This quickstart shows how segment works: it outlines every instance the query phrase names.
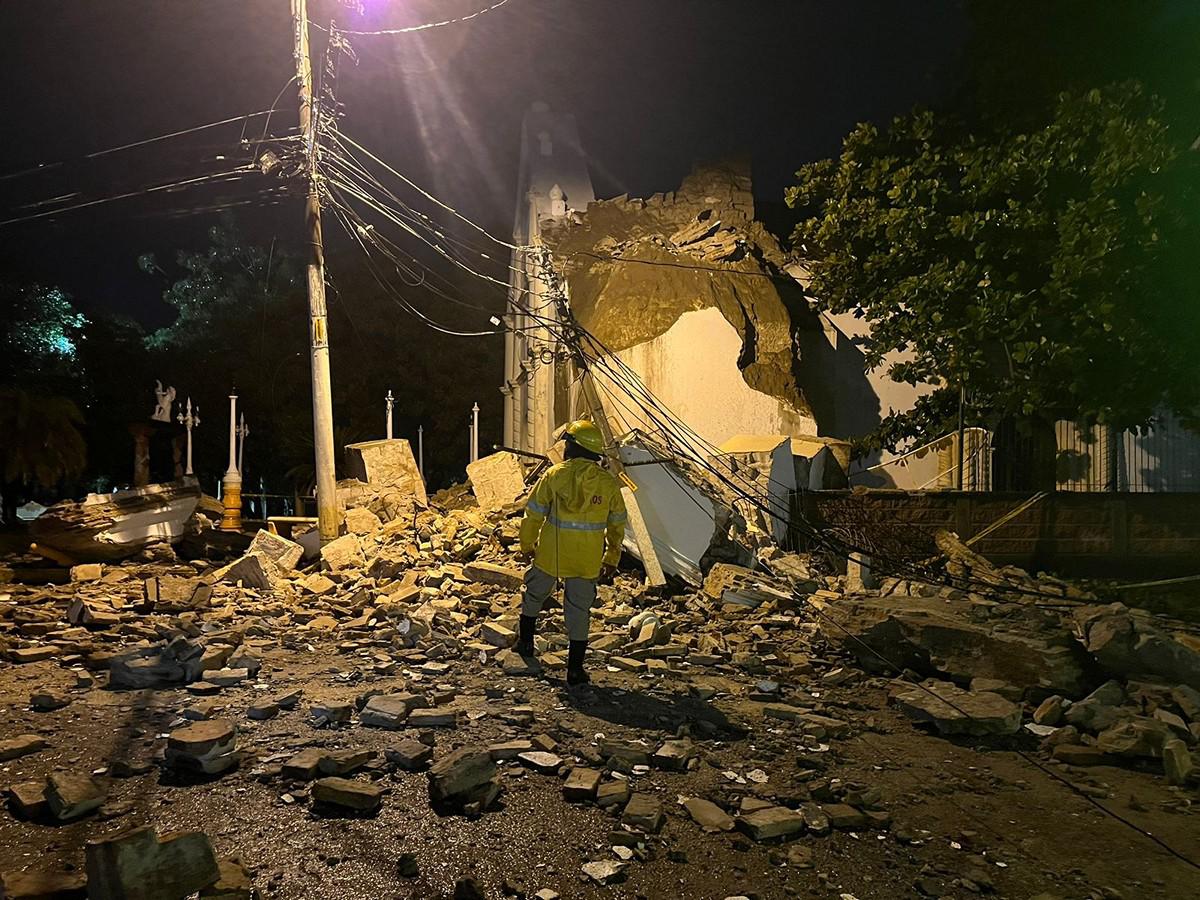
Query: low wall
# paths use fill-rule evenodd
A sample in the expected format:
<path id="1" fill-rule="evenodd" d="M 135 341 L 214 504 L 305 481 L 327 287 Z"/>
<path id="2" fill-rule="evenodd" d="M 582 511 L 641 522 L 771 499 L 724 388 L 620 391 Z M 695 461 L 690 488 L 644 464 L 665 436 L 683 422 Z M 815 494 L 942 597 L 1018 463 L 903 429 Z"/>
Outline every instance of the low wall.
<path id="1" fill-rule="evenodd" d="M 1049 494 L 972 546 L 992 562 L 1079 576 L 1155 578 L 1200 573 L 1200 493 L 1098 493 L 1066 492 Z M 1025 502 L 1030 494 L 987 492 L 915 492 L 874 490 L 866 492 L 826 491 L 805 493 L 800 500 L 804 514 L 814 524 L 822 525 L 879 552 L 921 559 L 936 553 L 931 537 L 938 527 L 953 530 L 965 541 Z"/>

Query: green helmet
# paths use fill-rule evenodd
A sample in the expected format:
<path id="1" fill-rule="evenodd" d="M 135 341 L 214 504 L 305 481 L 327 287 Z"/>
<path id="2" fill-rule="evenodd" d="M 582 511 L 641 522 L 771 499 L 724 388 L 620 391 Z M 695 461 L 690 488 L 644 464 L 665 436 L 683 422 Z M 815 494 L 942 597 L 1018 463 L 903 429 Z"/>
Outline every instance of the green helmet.
<path id="1" fill-rule="evenodd" d="M 590 420 L 580 419 L 569 424 L 566 429 L 566 439 L 574 442 L 584 449 L 599 456 L 604 454 L 604 440 L 599 429 Z"/>

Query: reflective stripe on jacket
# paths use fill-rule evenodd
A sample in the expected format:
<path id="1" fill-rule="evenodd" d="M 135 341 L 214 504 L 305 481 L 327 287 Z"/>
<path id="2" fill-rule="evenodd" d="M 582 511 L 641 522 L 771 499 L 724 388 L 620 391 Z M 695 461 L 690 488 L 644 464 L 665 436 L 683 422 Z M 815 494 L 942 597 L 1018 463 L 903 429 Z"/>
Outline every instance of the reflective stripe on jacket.
<path id="1" fill-rule="evenodd" d="M 577 458 L 552 466 L 539 481 L 529 499 L 521 526 L 520 537 L 521 549 L 526 552 L 536 551 L 534 563 L 542 571 L 560 578 L 597 578 L 602 564 L 616 565 L 620 556 L 626 521 L 626 512 L 618 480 L 593 461 Z"/>

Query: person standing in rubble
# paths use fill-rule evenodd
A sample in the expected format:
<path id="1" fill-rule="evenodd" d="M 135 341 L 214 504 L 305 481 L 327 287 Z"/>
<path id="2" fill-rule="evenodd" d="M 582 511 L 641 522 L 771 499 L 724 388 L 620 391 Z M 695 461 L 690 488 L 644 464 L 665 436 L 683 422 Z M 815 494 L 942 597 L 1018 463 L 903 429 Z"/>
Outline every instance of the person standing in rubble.
<path id="1" fill-rule="evenodd" d="M 605 445 L 599 429 L 589 420 L 576 420 L 566 427 L 564 461 L 551 467 L 537 483 L 526 506 L 520 532 L 521 556 L 533 560 L 524 580 L 524 594 L 517 651 L 525 656 L 533 656 L 537 616 L 560 579 L 565 583 L 564 617 L 569 642 L 567 686 L 585 685 L 590 681 L 583 665 L 587 647 L 591 608 L 596 596 L 598 578 L 611 579 L 619 560 L 627 515 L 618 480 L 599 464 Z"/>

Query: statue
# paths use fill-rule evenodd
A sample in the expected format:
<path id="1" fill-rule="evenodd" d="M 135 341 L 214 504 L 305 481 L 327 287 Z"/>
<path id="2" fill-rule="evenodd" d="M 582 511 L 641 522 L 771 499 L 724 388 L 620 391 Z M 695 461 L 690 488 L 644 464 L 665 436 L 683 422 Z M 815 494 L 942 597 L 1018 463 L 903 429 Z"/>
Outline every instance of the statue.
<path id="1" fill-rule="evenodd" d="M 165 391 L 161 381 L 156 380 L 156 387 L 155 391 L 157 402 L 156 410 L 151 417 L 153 421 L 170 422 L 173 403 L 176 396 L 176 389 L 173 387 L 168 387 Z"/>

